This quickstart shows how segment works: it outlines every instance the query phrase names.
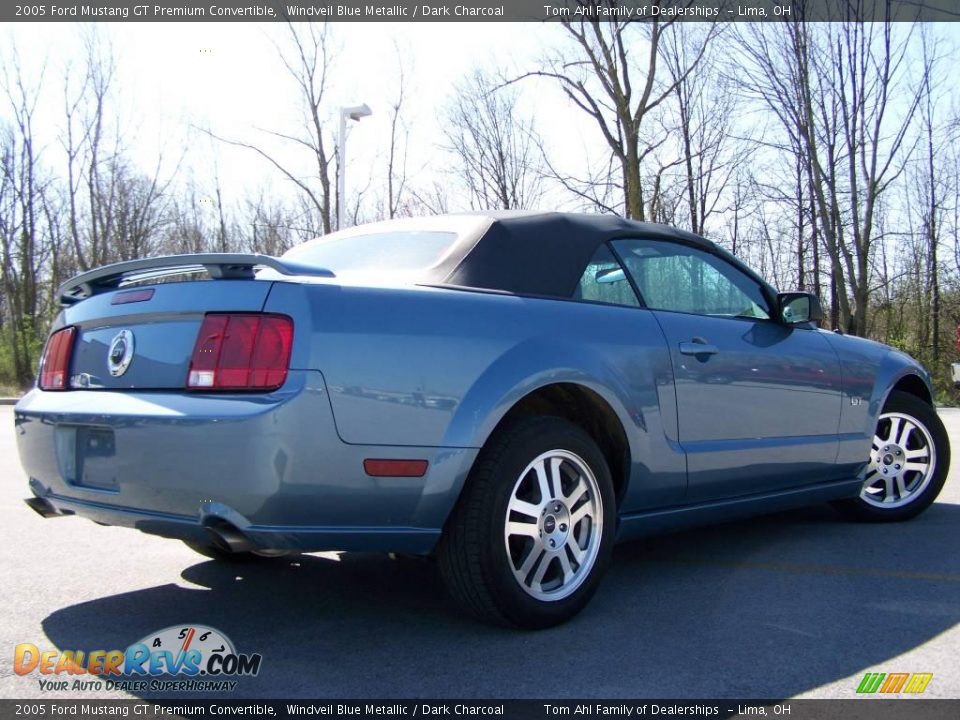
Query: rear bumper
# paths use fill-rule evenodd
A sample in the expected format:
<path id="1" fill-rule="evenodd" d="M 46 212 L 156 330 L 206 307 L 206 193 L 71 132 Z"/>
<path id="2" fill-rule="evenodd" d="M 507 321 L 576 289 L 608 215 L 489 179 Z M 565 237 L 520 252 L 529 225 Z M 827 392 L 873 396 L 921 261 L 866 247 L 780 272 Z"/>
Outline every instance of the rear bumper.
<path id="1" fill-rule="evenodd" d="M 55 512 L 76 514 L 101 523 L 131 527 L 153 534 L 184 539 L 207 540 L 210 527 L 235 527 L 254 547 L 303 550 L 351 550 L 426 553 L 433 547 L 477 451 L 473 449 L 353 445 L 342 442 L 337 435 L 323 378 L 317 371 L 293 371 L 281 391 L 267 395 L 213 395 L 170 393 L 116 393 L 108 391 L 30 392 L 14 409 L 19 456 L 29 477 L 32 492 Z M 363 473 L 364 458 L 427 459 L 430 467 L 423 478 L 372 478 Z"/>

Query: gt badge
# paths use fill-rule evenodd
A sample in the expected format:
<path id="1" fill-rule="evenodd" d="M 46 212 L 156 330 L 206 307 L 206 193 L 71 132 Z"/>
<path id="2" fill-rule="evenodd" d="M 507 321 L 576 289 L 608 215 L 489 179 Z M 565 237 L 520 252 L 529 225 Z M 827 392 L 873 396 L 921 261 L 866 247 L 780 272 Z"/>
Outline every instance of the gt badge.
<path id="1" fill-rule="evenodd" d="M 111 376 L 116 377 L 122 376 L 127 370 L 133 358 L 134 352 L 134 337 L 132 332 L 128 330 L 123 330 L 113 338 L 110 344 L 108 355 L 108 366 Z"/>

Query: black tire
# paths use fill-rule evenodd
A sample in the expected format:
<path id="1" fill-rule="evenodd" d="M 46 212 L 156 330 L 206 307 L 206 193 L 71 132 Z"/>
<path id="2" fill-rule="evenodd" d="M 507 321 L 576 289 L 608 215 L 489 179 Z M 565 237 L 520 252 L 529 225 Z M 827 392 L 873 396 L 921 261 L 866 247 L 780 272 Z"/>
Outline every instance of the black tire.
<path id="1" fill-rule="evenodd" d="M 613 485 L 606 459 L 595 442 L 579 427 L 566 420 L 553 417 L 536 417 L 520 420 L 496 434 L 482 450 L 446 526 L 437 551 L 438 564 L 448 590 L 458 602 L 486 621 L 529 629 L 547 628 L 565 622 L 583 609 L 596 590 L 611 555 L 616 527 L 616 512 Z M 536 482 L 536 471 L 523 472 L 533 461 L 553 452 L 566 454 L 557 471 L 564 497 L 547 500 L 540 493 L 538 520 L 530 524 L 536 529 L 529 540 L 522 535 L 506 537 L 508 505 L 527 483 Z M 545 562 L 560 587 L 543 591 L 544 575 L 536 590 L 555 593 L 558 599 L 538 599 L 513 575 L 525 564 L 513 559 L 510 553 L 521 553 L 527 561 L 536 551 L 537 557 L 526 576 L 528 580 L 536 575 L 541 563 Z M 589 504 L 589 520 L 576 518 L 581 509 Z M 583 563 L 576 560 L 570 538 L 584 557 Z M 558 538 L 560 550 L 549 550 L 546 543 Z M 588 490 L 578 496 L 574 490 L 582 480 Z M 529 550 L 516 549 L 515 541 L 528 544 Z M 554 512 L 563 502 L 563 510 Z M 523 519 L 528 523 L 535 515 Z"/>
<path id="2" fill-rule="evenodd" d="M 888 413 L 896 413 L 907 417 L 915 424 L 924 428 L 932 441 L 934 467 L 929 472 L 929 480 L 920 492 L 914 492 L 907 502 L 888 508 L 880 507 L 865 500 L 863 494 L 859 497 L 835 502 L 834 506 L 850 519 L 871 522 L 896 522 L 910 519 L 920 514 L 933 503 L 941 491 L 948 474 L 950 462 L 950 447 L 947 433 L 934 408 L 914 395 L 898 391 L 892 391 L 881 413 L 881 418 Z"/>
<path id="3" fill-rule="evenodd" d="M 253 552 L 231 552 L 211 543 L 187 540 L 181 541 L 193 551 L 207 558 L 221 562 L 238 563 L 257 561 L 267 561 L 287 557 L 293 553 L 260 554 Z"/>

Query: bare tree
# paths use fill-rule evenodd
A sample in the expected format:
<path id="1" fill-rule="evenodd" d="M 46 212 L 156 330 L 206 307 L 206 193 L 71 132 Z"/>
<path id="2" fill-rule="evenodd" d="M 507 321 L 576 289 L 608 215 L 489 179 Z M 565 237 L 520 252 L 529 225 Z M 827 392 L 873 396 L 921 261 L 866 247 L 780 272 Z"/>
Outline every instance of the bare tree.
<path id="1" fill-rule="evenodd" d="M 396 86 L 396 94 L 390 108 L 390 132 L 386 168 L 386 191 L 385 216 L 392 219 L 397 216 L 403 204 L 407 188 L 407 171 L 409 131 L 404 118 L 404 114 L 407 89 L 406 82 L 406 71 L 399 47 L 395 47 L 397 75 Z"/>
<path id="2" fill-rule="evenodd" d="M 673 28 L 675 20 L 662 21 L 658 15 L 648 22 L 614 22 L 603 19 L 597 8 L 610 9 L 617 5 L 616 0 L 583 0 L 582 5 L 594 8 L 591 16 L 561 22 L 572 43 L 545 62 L 545 68 L 523 75 L 552 78 L 575 106 L 592 118 L 619 167 L 623 214 L 643 221 L 649 213 L 644 192 L 642 165 L 667 138 L 664 129 L 652 121 L 656 110 L 676 92 L 677 87 L 696 69 L 715 34 L 716 26 L 711 24 L 700 48 L 682 56 L 685 67 L 676 67 L 674 73 L 665 73 L 663 67 L 663 39 Z M 579 196 L 576 183 L 568 180 L 564 183 Z M 639 47 L 644 54 L 638 64 L 634 53 Z"/>
<path id="3" fill-rule="evenodd" d="M 457 86 L 445 111 L 444 131 L 448 150 L 455 156 L 455 176 L 467 190 L 471 207 L 483 209 L 516 209 L 534 206 L 541 196 L 543 172 L 539 144 L 531 119 L 524 117 L 519 107 L 517 90 L 503 85 L 492 73 L 477 69 Z"/>
<path id="4" fill-rule="evenodd" d="M 450 195 L 449 188 L 446 183 L 435 180 L 422 188 L 412 188 L 410 193 L 411 199 L 406 202 L 403 208 L 403 214 L 411 216 L 421 214 L 438 215 L 450 212 Z M 957 257 L 960 258 L 960 252 Z"/>
<path id="5" fill-rule="evenodd" d="M 64 120 L 61 142 L 65 154 L 67 207 L 69 218 L 69 231 L 76 265 L 83 270 L 114 261 L 144 256 L 156 252 L 153 246 L 164 217 L 162 205 L 170 180 L 162 180 L 162 156 L 149 175 L 142 172 L 129 160 L 120 119 L 113 115 L 116 60 L 111 47 L 94 34 L 85 36 L 85 56 L 79 77 L 72 75 L 73 67 L 67 68 L 64 86 Z"/>
<path id="6" fill-rule="evenodd" d="M 250 228 L 244 248 L 252 252 L 277 256 L 282 254 L 299 242 L 309 238 L 312 234 L 308 229 L 297 226 L 297 221 L 293 208 L 267 198 L 262 190 L 257 196 L 246 199 L 237 224 L 242 232 Z"/>
<path id="7" fill-rule="evenodd" d="M 66 155 L 71 238 L 77 264 L 84 271 L 107 260 L 107 239 L 112 233 L 113 214 L 110 210 L 114 188 L 110 181 L 110 172 L 106 170 L 119 154 L 119 133 L 112 133 L 108 127 L 107 107 L 114 78 L 115 64 L 112 52 L 102 50 L 98 35 L 90 34 L 85 37 L 85 56 L 78 83 L 74 85 L 73 67 L 66 68 L 64 88 L 65 124 L 61 138 Z"/>
<path id="8" fill-rule="evenodd" d="M 166 220 L 164 208 L 166 185 L 161 186 L 158 176 L 159 171 L 150 176 L 142 174 L 128 162 L 114 164 L 110 169 L 114 188 L 113 204 L 109 211 L 114 218 L 111 224 L 113 235 L 107 238 L 105 256 L 111 261 L 134 259 L 156 254 L 159 234 Z"/>
<path id="9" fill-rule="evenodd" d="M 717 50 L 722 45 L 715 40 L 721 34 L 712 27 L 693 23 L 681 23 L 661 39 L 662 51 L 669 80 L 674 87 L 673 96 L 665 105 L 676 112 L 675 122 L 670 125 L 671 135 L 679 140 L 673 143 L 682 161 L 682 184 L 688 219 L 683 222 L 694 233 L 707 234 L 706 226 L 711 217 L 724 209 L 723 204 L 735 175 L 751 153 L 751 133 L 741 122 L 738 133 L 734 127 L 738 117 L 738 105 L 732 81 L 728 75 L 720 71 L 720 59 Z M 687 71 L 695 65 L 697 72 Z"/>
<path id="10" fill-rule="evenodd" d="M 839 324 L 852 334 L 866 334 L 871 284 L 870 273 L 879 201 L 900 176 L 911 149 L 910 132 L 921 96 L 920 84 L 909 84 L 907 58 L 913 35 L 912 26 L 895 27 L 893 22 L 868 23 L 853 19 L 834 25 L 811 25 L 799 18 L 773 27 L 750 26 L 740 45 L 743 61 L 741 75 L 746 91 L 761 99 L 779 120 L 792 148 L 797 148 L 808 174 L 819 228 L 831 261 L 834 311 Z M 892 103 L 893 96 L 901 97 L 900 103 Z"/>
<path id="11" fill-rule="evenodd" d="M 308 156 L 312 165 L 312 174 L 306 176 L 296 167 L 281 160 L 277 155 L 262 148 L 259 144 L 224 138 L 206 129 L 202 131 L 227 144 L 248 149 L 256 153 L 292 182 L 310 207 L 316 235 L 332 232 L 337 199 L 333 177 L 335 172 L 336 142 L 327 127 L 324 109 L 332 68 L 332 44 L 328 25 L 324 23 L 287 23 L 290 48 L 276 47 L 289 78 L 295 83 L 303 115 L 303 121 L 300 130 L 289 132 L 272 129 L 260 129 L 273 139 L 284 141 Z"/>
<path id="12" fill-rule="evenodd" d="M 942 59 L 939 43 L 926 27 L 921 29 L 922 46 L 919 60 L 922 64 L 922 93 L 918 110 L 919 124 L 916 152 L 906 177 L 906 206 L 902 210 L 910 225 L 909 230 L 898 239 L 910 251 L 905 263 L 913 283 L 902 294 L 912 307 L 911 334 L 922 358 L 936 369 L 941 360 L 942 294 L 942 272 L 939 258 L 942 232 L 947 222 L 947 204 L 952 188 L 958 181 L 956 175 L 948 171 L 946 160 L 956 136 L 936 107 L 949 101 L 938 81 L 939 74 L 936 70 Z"/>
<path id="13" fill-rule="evenodd" d="M 12 380 L 21 387 L 30 382 L 37 359 L 45 323 L 41 313 L 41 286 L 45 262 L 50 253 L 49 237 L 44 228 L 43 198 L 47 191 L 40 165 L 41 150 L 34 131 L 34 121 L 43 74 L 31 85 L 26 79 L 15 49 L 4 65 L 0 81 L 7 111 L 11 119 L 9 125 L 0 125 L 0 285 L 5 339 L 13 359 Z"/>
<path id="14" fill-rule="evenodd" d="M 161 246 L 165 254 L 181 254 L 210 252 L 214 250 L 211 240 L 214 236 L 213 225 L 210 221 L 210 204 L 206 193 L 191 178 L 179 191 L 169 204 L 166 215 L 167 221 L 162 234 Z"/>

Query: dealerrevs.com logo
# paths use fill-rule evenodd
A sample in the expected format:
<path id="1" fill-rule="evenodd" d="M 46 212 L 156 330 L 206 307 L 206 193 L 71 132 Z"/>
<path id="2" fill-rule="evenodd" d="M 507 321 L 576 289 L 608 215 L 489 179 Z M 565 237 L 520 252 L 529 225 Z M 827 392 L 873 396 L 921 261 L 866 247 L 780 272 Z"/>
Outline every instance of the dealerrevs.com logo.
<path id="1" fill-rule="evenodd" d="M 231 640 L 223 633 L 213 628 L 200 625 L 180 625 L 169 627 L 147 636 L 123 650 L 42 650 L 32 643 L 23 643 L 16 646 L 14 654 L 14 669 L 17 675 L 39 674 L 38 683 L 42 691 L 124 690 L 129 691 L 233 691 L 237 684 L 237 677 L 258 675 L 263 657 L 258 653 L 246 654 L 237 652 Z"/>

